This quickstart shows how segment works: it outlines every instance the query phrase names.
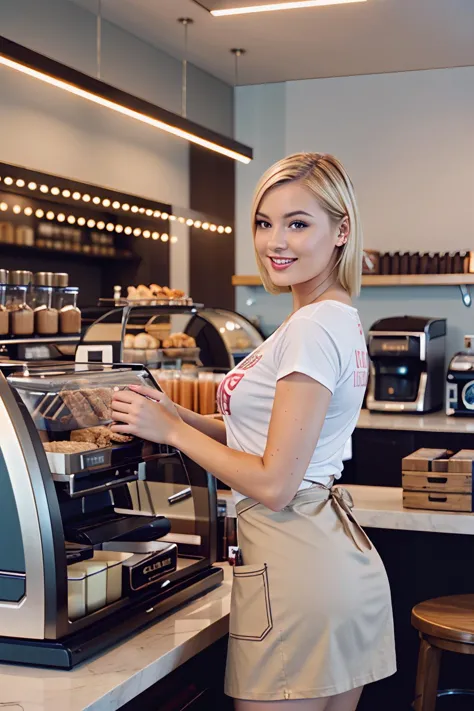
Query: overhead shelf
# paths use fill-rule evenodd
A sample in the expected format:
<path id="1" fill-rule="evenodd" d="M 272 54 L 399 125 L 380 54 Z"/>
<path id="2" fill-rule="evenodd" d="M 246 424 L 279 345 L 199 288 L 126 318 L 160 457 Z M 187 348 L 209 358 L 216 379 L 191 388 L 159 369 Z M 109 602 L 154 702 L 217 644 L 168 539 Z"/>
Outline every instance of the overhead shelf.
<path id="1" fill-rule="evenodd" d="M 362 278 L 362 286 L 367 287 L 414 286 L 449 286 L 474 285 L 474 274 L 427 274 L 425 275 L 364 275 Z"/>
<path id="2" fill-rule="evenodd" d="M 474 274 L 429 274 L 425 275 L 364 275 L 362 278 L 362 287 L 383 287 L 406 286 L 461 286 L 474 285 Z M 258 275 L 233 275 L 232 280 L 232 286 L 261 286 L 262 282 Z"/>

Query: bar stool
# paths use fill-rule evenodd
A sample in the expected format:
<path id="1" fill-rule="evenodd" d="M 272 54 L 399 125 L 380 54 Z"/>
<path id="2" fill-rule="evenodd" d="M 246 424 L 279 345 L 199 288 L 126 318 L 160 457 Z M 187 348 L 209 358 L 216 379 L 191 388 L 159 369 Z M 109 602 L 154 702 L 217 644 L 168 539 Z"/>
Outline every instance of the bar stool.
<path id="1" fill-rule="evenodd" d="M 420 603 L 413 608 L 411 619 L 412 625 L 419 631 L 420 639 L 420 647 L 416 683 L 415 698 L 413 705 L 414 711 L 435 711 L 437 697 L 455 695 L 474 696 L 474 690 L 454 689 L 439 691 L 438 684 L 441 655 L 443 650 L 464 654 L 474 655 L 474 594 L 468 594 L 436 598 Z"/>

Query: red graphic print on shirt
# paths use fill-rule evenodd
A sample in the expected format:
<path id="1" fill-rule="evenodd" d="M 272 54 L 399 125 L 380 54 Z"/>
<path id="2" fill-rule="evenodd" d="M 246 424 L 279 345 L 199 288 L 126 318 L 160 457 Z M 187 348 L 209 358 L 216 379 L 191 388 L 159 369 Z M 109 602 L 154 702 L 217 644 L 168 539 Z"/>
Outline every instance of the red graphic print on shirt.
<path id="1" fill-rule="evenodd" d="M 232 394 L 233 392 L 248 370 L 255 366 L 261 359 L 263 355 L 255 353 L 246 358 L 239 366 L 228 374 L 223 380 L 219 386 L 217 394 L 217 403 L 219 411 L 222 415 L 231 415 L 230 403 Z"/>
<path id="2" fill-rule="evenodd" d="M 355 350 L 356 369 L 354 370 L 353 377 L 353 387 L 366 387 L 368 380 L 368 358 L 366 350 Z"/>

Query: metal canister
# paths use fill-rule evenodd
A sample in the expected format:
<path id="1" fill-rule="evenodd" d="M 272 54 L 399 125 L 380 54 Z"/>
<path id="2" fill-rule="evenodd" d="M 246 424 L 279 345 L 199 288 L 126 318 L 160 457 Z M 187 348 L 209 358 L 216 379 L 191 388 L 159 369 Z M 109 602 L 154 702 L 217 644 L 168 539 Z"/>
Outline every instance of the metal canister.
<path id="1" fill-rule="evenodd" d="M 32 280 L 32 272 L 28 271 L 20 270 L 15 270 L 9 272 L 9 284 L 13 286 L 29 286 Z"/>

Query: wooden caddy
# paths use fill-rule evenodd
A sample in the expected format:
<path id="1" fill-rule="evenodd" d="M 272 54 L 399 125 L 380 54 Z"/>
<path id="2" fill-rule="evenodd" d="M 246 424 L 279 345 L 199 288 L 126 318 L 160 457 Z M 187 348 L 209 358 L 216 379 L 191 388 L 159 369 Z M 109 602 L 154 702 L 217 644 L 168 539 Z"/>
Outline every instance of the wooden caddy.
<path id="1" fill-rule="evenodd" d="M 407 508 L 467 512 L 474 512 L 473 492 L 472 479 L 473 481 L 474 450 L 462 450 L 455 454 L 442 449 L 420 449 L 402 460 L 403 507 Z"/>

